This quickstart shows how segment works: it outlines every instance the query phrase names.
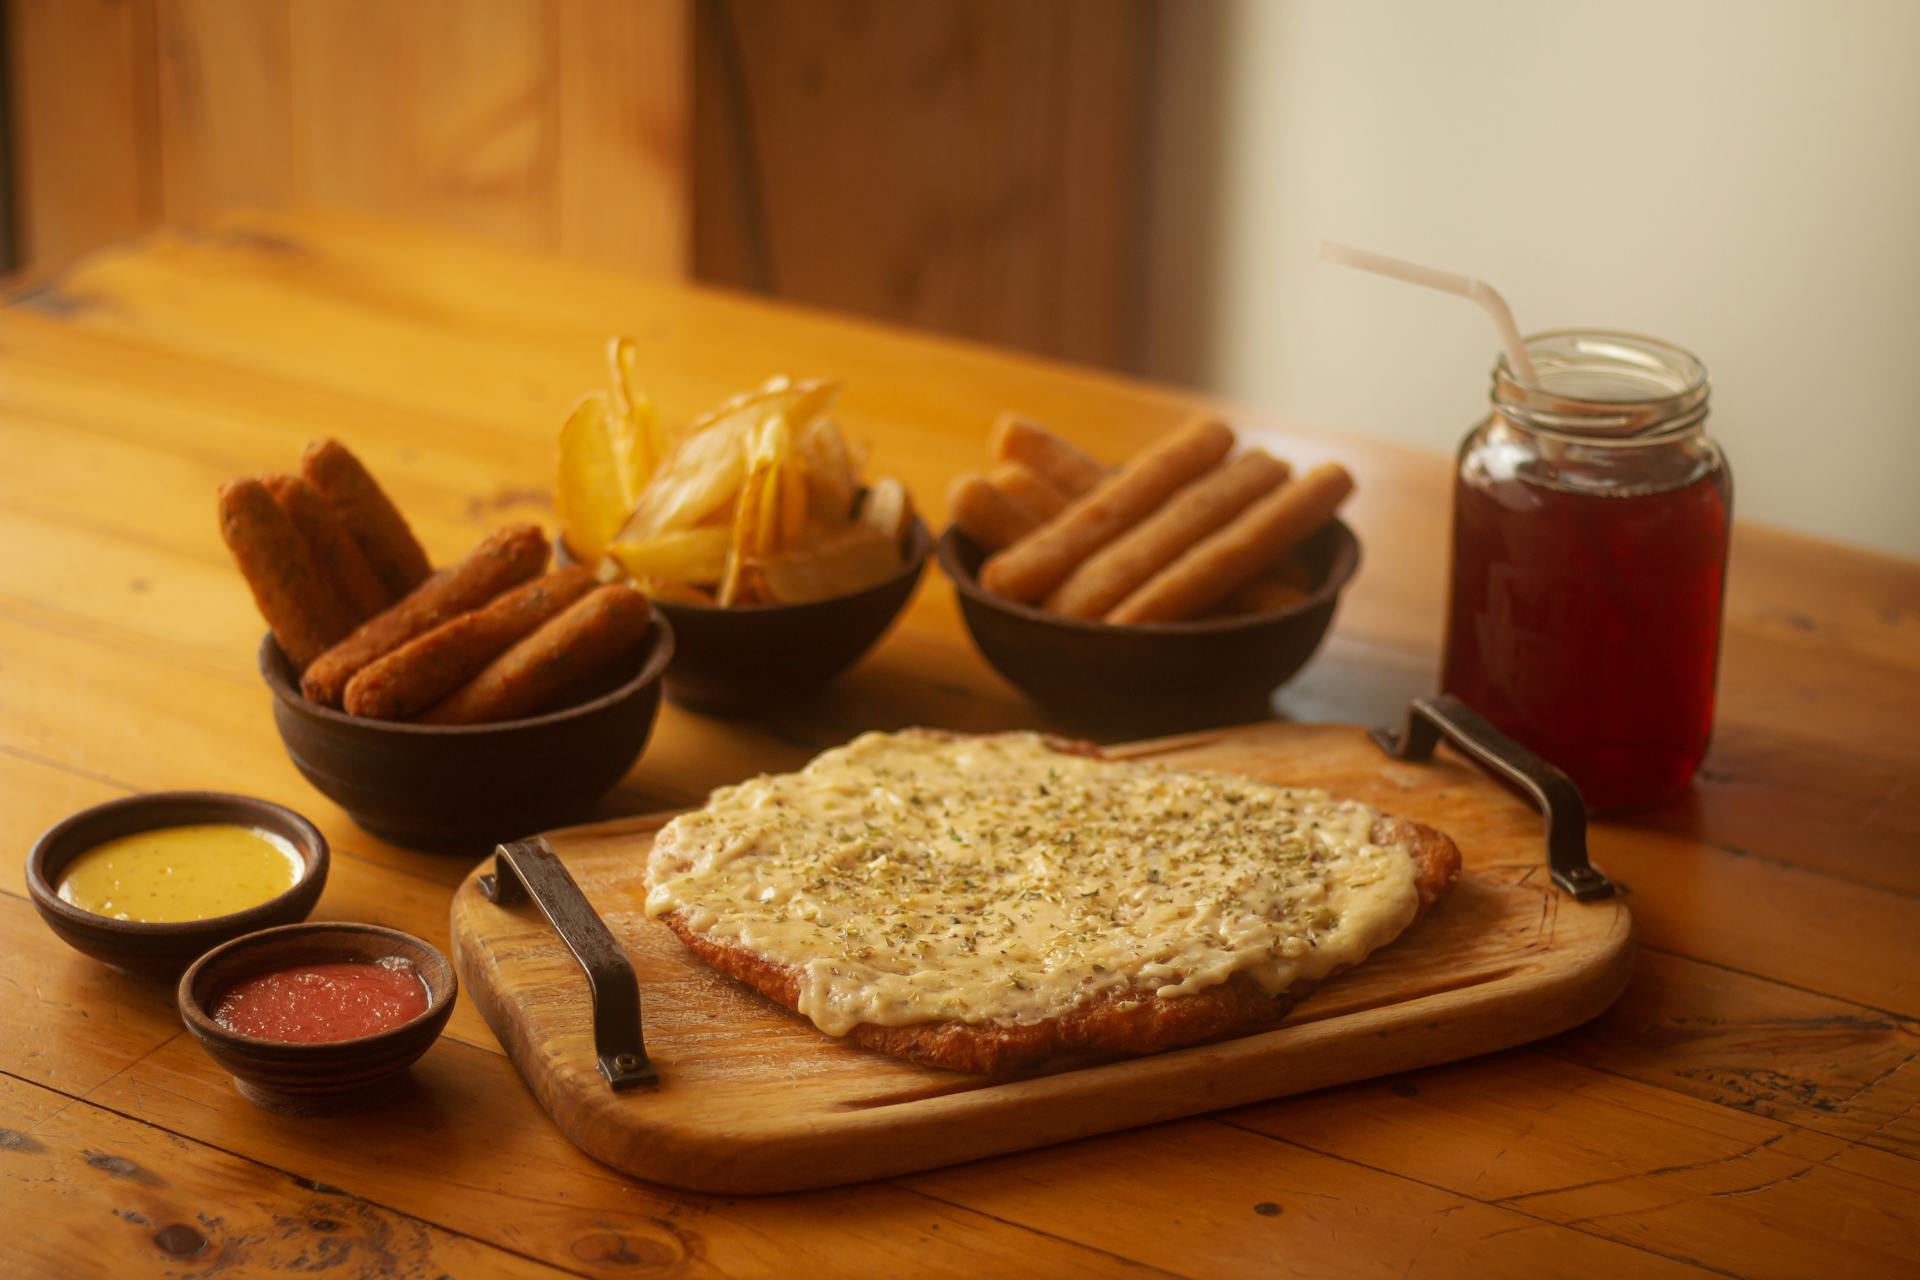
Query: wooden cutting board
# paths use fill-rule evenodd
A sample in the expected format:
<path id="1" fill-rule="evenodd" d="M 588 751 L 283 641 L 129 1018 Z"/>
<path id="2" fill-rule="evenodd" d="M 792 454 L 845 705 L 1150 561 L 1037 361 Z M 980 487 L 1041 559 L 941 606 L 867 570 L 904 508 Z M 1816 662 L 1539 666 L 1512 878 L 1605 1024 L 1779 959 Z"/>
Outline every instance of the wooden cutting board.
<path id="1" fill-rule="evenodd" d="M 669 931 L 643 917 L 642 871 L 650 839 L 670 814 L 568 829 L 546 837 L 630 958 L 641 983 L 646 1047 L 659 1083 L 615 1093 L 596 1069 L 585 977 L 532 902 L 504 908 L 486 898 L 470 875 L 452 902 L 452 935 L 461 981 L 542 1104 L 571 1140 L 610 1166 L 652 1181 L 713 1192 L 778 1192 L 860 1181 L 1121 1129 L 1472 1056 L 1550 1035 L 1594 1017 L 1616 998 L 1630 974 L 1633 921 L 1621 897 L 1578 903 L 1552 888 L 1543 862 L 1540 815 L 1456 756 L 1444 752 L 1423 765 L 1391 761 L 1355 726 L 1270 724 L 1139 744 L 1114 753 L 1326 789 L 1447 832 L 1464 854 L 1461 881 L 1427 918 L 1357 969 L 1329 980 L 1272 1032 L 1008 1083 L 910 1064 L 822 1034 L 800 1017 L 704 967 Z"/>

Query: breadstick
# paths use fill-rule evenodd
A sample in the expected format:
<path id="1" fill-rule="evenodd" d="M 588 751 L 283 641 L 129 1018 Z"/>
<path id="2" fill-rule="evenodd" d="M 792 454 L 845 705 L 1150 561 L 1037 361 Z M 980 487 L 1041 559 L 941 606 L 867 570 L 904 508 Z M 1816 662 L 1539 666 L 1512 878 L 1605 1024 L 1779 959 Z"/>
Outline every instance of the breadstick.
<path id="1" fill-rule="evenodd" d="M 390 598 L 399 598 L 425 582 L 431 571 L 429 559 L 400 512 L 355 455 L 337 441 L 326 439 L 310 442 L 302 456 L 301 473 L 331 504 L 388 589 Z"/>
<path id="2" fill-rule="evenodd" d="M 1050 520 L 1068 505 L 1071 498 L 1021 462 L 1004 462 L 993 468 L 988 477 L 994 487 L 1031 515 L 1037 524 Z"/>
<path id="3" fill-rule="evenodd" d="M 1301 586 L 1284 581 L 1270 573 L 1263 573 L 1237 588 L 1218 604 L 1207 612 L 1207 616 L 1235 616 L 1276 611 L 1299 603 L 1308 597 L 1309 592 Z"/>
<path id="4" fill-rule="evenodd" d="M 259 611 L 269 625 L 280 648 L 297 670 L 304 668 L 354 626 L 354 611 L 328 578 L 322 575 L 294 524 L 259 480 L 242 478 L 222 486 L 217 497 L 222 536 L 250 588 Z"/>
<path id="5" fill-rule="evenodd" d="M 1049 598 L 1046 607 L 1065 616 L 1086 619 L 1100 618 L 1149 578 L 1285 480 L 1289 467 L 1256 449 L 1206 475 L 1174 494 L 1161 509 L 1086 560 Z"/>
<path id="6" fill-rule="evenodd" d="M 307 698 L 322 705 L 337 706 L 350 679 L 365 666 L 404 643 L 454 617 L 486 603 L 502 591 L 537 575 L 545 566 L 549 552 L 548 541 L 536 525 L 524 524 L 505 527 L 481 542 L 461 563 L 432 577 L 397 603 L 371 618 L 314 661 L 302 678 L 302 692 Z"/>
<path id="7" fill-rule="evenodd" d="M 1082 496 L 1112 474 L 1108 469 L 1074 445 L 1036 424 L 1012 414 L 1003 414 L 997 421 L 989 437 L 989 456 L 997 461 L 1022 463 L 1070 499 Z"/>
<path id="8" fill-rule="evenodd" d="M 1039 521 L 986 479 L 978 475 L 964 475 L 956 478 L 949 490 L 949 508 L 953 522 L 977 545 L 989 553 L 999 551 L 1026 536 L 1039 526 Z"/>
<path id="9" fill-rule="evenodd" d="M 1207 537 L 1142 585 L 1105 616 L 1107 622 L 1121 624 L 1173 621 L 1193 617 L 1230 594 L 1331 518 L 1354 486 L 1349 473 L 1337 463 L 1320 465 L 1250 506 L 1229 524 Z"/>
<path id="10" fill-rule="evenodd" d="M 1306 566 L 1291 557 L 1291 546 L 1263 571 L 1263 577 L 1269 577 L 1282 584 L 1296 588 L 1303 592 L 1310 590 L 1314 585 L 1311 574 Z"/>
<path id="11" fill-rule="evenodd" d="M 301 478 L 285 475 L 266 476 L 262 482 L 295 526 L 322 576 L 328 578 L 354 610 L 356 623 L 387 607 L 394 599 L 337 514 L 320 493 Z"/>
<path id="12" fill-rule="evenodd" d="M 610 584 L 596 589 L 506 651 L 424 717 L 424 722 L 438 724 L 474 724 L 517 718 L 537 712 L 631 650 L 650 626 L 651 612 L 646 596 L 623 584 Z"/>
<path id="13" fill-rule="evenodd" d="M 1168 496 L 1218 463 L 1233 446 L 1233 431 L 1215 419 L 1198 418 L 1129 461 L 1122 469 L 1073 502 L 1066 510 L 1023 540 L 994 555 L 982 568 L 979 581 L 988 590 L 1023 603 L 1037 603 L 1072 573 L 1086 558 L 1157 508 Z"/>
<path id="14" fill-rule="evenodd" d="M 462 614 L 394 649 L 357 672 L 345 687 L 343 703 L 349 714 L 400 721 L 421 713 L 464 684 L 501 653 L 573 603 L 596 584 L 595 571 L 576 564 L 505 591 L 484 607 Z"/>

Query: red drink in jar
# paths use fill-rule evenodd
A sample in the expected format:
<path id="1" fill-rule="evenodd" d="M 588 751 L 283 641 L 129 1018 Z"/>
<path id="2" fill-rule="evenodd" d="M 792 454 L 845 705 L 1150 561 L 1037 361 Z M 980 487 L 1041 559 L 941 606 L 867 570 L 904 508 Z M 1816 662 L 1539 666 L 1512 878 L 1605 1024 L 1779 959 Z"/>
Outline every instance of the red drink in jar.
<path id="1" fill-rule="evenodd" d="M 1520 387 L 1503 364 L 1495 368 L 1493 415 L 1470 434 L 1461 451 L 1455 489 L 1451 590 L 1441 686 L 1570 774 L 1594 809 L 1618 808 L 1660 800 L 1683 790 L 1706 753 L 1711 728 L 1731 502 L 1731 479 L 1723 455 L 1704 433 L 1708 388 L 1704 367 L 1685 352 L 1647 339 L 1606 333 L 1558 333 L 1528 340 L 1538 386 Z"/>

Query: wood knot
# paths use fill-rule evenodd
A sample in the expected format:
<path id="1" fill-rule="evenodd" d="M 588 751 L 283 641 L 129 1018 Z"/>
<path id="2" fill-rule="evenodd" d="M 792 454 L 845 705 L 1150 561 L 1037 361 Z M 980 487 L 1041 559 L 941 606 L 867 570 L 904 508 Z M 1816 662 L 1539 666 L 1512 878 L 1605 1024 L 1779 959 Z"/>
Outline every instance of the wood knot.
<path id="1" fill-rule="evenodd" d="M 199 1231 L 184 1224 L 176 1223 L 167 1226 L 156 1232 L 153 1238 L 155 1245 L 163 1252 L 175 1258 L 187 1258 L 196 1256 L 205 1250 L 207 1243 L 206 1237 Z"/>
<path id="2" fill-rule="evenodd" d="M 591 1266 L 614 1266 L 653 1269 L 675 1267 L 686 1261 L 689 1252 L 676 1233 L 663 1238 L 612 1231 L 601 1231 L 584 1236 L 573 1242 L 570 1252 L 576 1259 Z"/>

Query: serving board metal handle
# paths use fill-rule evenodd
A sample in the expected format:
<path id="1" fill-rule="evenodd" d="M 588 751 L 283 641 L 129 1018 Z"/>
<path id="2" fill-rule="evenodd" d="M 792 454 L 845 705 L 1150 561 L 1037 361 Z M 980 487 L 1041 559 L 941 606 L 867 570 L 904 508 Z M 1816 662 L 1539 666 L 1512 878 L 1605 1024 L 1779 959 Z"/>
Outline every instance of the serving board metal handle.
<path id="1" fill-rule="evenodd" d="M 613 1090 L 622 1090 L 658 1079 L 645 1051 L 638 980 L 626 956 L 552 848 L 541 838 L 497 845 L 494 872 L 478 877 L 478 886 L 489 901 L 506 908 L 531 898 L 583 969 L 588 983 L 598 1069 Z"/>
<path id="2" fill-rule="evenodd" d="M 1429 760 L 1442 736 L 1495 777 L 1512 784 L 1531 797 L 1544 816 L 1547 863 L 1553 883 L 1580 902 L 1613 896 L 1616 887 L 1589 862 L 1586 844 L 1587 813 L 1584 800 L 1574 782 L 1545 759 L 1501 732 L 1457 696 L 1442 695 L 1431 698 L 1415 698 L 1410 704 L 1404 729 L 1397 735 L 1390 730 L 1373 730 L 1370 737 L 1394 759 L 1417 762 Z"/>

